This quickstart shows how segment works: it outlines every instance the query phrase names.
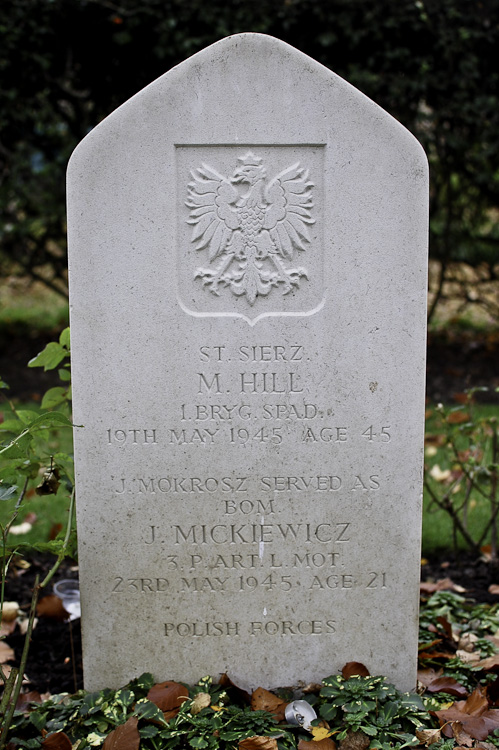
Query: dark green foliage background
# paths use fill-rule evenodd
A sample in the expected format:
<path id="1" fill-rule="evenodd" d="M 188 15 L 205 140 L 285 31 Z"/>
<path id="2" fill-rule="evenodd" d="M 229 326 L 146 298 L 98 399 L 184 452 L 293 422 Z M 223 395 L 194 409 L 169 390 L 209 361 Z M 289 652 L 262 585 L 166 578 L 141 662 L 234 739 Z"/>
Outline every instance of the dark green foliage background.
<path id="1" fill-rule="evenodd" d="M 431 167 L 431 254 L 442 262 L 443 273 L 450 260 L 463 260 L 473 265 L 484 262 L 492 275 L 499 239 L 499 0 L 166 0 L 126 0 L 122 3 L 104 0 L 3 0 L 0 22 L 0 273 L 16 271 L 40 277 L 61 290 L 66 290 L 65 223 L 65 168 L 71 151 L 93 126 L 129 97 L 188 56 L 227 35 L 243 31 L 263 32 L 280 38 L 328 66 L 388 110 L 418 137 L 429 155 Z"/>

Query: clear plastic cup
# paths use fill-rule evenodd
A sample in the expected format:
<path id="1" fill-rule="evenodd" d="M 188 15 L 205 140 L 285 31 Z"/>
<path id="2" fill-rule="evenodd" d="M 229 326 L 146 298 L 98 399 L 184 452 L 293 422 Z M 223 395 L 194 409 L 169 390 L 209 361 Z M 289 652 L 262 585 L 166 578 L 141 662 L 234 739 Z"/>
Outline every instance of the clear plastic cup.
<path id="1" fill-rule="evenodd" d="M 70 616 L 70 620 L 74 620 L 80 618 L 81 614 L 80 598 L 79 581 L 76 579 L 62 579 L 53 585 L 53 591 L 62 601 L 64 608 Z"/>

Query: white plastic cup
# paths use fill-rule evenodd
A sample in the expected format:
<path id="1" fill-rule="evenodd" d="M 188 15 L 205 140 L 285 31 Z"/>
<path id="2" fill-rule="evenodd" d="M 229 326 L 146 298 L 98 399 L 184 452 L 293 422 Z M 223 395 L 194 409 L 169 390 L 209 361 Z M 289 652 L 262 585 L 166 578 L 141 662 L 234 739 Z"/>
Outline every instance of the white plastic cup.
<path id="1" fill-rule="evenodd" d="M 62 601 L 63 606 L 70 616 L 70 620 L 74 620 L 80 618 L 81 614 L 80 598 L 79 581 L 76 579 L 62 579 L 53 585 L 53 591 Z"/>

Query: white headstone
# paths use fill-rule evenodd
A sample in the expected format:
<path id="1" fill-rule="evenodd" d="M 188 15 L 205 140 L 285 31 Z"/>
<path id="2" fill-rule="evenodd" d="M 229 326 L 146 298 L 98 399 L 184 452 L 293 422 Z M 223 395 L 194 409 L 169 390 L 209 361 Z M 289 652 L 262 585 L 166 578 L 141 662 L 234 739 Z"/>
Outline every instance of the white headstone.
<path id="1" fill-rule="evenodd" d="M 120 107 L 85 138 L 72 157 L 68 177 L 70 275 L 74 397 L 75 446 L 85 681 L 87 687 L 117 686 L 147 670 L 161 680 L 197 681 L 202 675 L 227 673 L 243 687 L 296 685 L 316 681 L 357 660 L 406 689 L 415 687 L 423 440 L 427 223 L 427 163 L 419 143 L 397 121 L 331 71 L 279 40 L 249 32 L 224 39 L 171 70 Z"/>

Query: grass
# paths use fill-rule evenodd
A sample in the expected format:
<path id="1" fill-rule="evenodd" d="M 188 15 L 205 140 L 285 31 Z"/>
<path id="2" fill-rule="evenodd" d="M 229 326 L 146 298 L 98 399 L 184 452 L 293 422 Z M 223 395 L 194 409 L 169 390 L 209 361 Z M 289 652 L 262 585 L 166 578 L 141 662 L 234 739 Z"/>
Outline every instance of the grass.
<path id="1" fill-rule="evenodd" d="M 61 295 L 36 282 L 29 284 L 26 280 L 13 277 L 0 285 L 0 330 L 14 332 L 18 335 L 28 332 L 33 335 L 39 332 L 48 332 L 66 327 L 69 321 L 69 310 L 68 301 Z"/>
<path id="2" fill-rule="evenodd" d="M 471 537 L 475 540 L 480 538 L 491 516 L 492 509 L 491 498 L 492 484 L 486 470 L 480 470 L 479 467 L 490 467 L 492 460 L 492 431 L 497 429 L 494 419 L 499 421 L 499 405 L 474 404 L 470 413 L 467 408 L 458 408 L 450 413 L 458 417 L 462 414 L 470 415 L 475 426 L 483 423 L 483 429 L 476 428 L 475 433 L 470 433 L 470 421 L 458 422 L 453 426 L 453 431 L 456 435 L 456 446 L 458 451 L 476 450 L 483 451 L 483 456 L 472 469 L 481 478 L 477 488 L 472 490 L 468 498 L 466 491 L 466 479 L 460 471 L 459 463 L 447 439 L 447 435 L 442 426 L 442 420 L 438 409 L 433 407 L 427 411 L 425 461 L 425 477 L 431 488 L 441 498 L 445 492 L 451 491 L 450 496 L 454 507 L 461 508 L 459 516 Z M 460 532 L 454 533 L 452 520 L 449 514 L 437 506 L 425 487 L 423 521 L 423 554 L 430 554 L 451 548 L 466 549 L 467 545 Z M 490 533 L 484 541 L 490 543 Z"/>

